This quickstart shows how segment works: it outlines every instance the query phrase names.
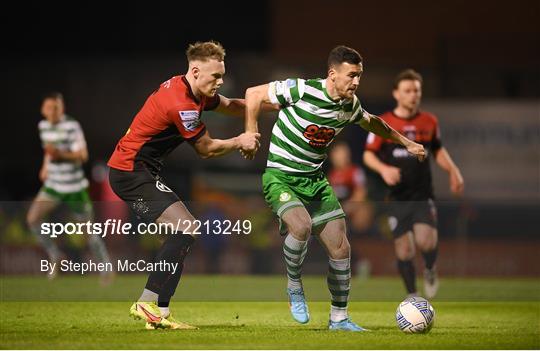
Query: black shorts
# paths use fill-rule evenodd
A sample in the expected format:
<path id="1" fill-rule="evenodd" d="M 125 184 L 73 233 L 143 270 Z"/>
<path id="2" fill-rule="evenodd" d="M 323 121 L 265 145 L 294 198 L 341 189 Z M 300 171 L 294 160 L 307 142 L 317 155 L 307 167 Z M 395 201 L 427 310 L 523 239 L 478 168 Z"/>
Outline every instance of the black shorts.
<path id="1" fill-rule="evenodd" d="M 413 229 L 413 225 L 417 223 L 424 223 L 436 228 L 437 223 L 437 211 L 432 199 L 421 201 L 393 201 L 388 204 L 388 223 L 394 238 L 397 238 L 405 234 Z"/>
<path id="2" fill-rule="evenodd" d="M 155 222 L 166 209 L 172 204 L 180 200 L 178 196 L 164 183 L 163 179 L 142 161 L 135 162 L 134 171 L 124 171 L 110 168 L 109 178 L 110 184 L 113 190 L 121 199 L 127 203 L 130 209 L 134 211 L 138 218 L 150 222 Z"/>

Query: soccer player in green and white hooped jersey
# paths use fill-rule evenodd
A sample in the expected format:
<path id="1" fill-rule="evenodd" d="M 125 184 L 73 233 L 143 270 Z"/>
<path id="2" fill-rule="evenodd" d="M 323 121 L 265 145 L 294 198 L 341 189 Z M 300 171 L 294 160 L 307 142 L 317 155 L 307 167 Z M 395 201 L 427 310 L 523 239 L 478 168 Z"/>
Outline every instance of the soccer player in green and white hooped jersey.
<path id="1" fill-rule="evenodd" d="M 55 262 L 61 259 L 62 253 L 52 239 L 40 234 L 40 226 L 45 217 L 51 213 L 60 203 L 65 202 L 73 212 L 77 221 L 84 222 L 93 220 L 93 207 L 87 190 L 88 182 L 84 174 L 82 163 L 88 160 L 88 152 L 83 132 L 78 122 L 64 113 L 64 102 L 62 94 L 54 92 L 45 96 L 42 103 L 41 110 L 44 119 L 39 122 L 38 126 L 44 151 L 44 160 L 39 176 L 44 183 L 35 199 L 32 203 L 27 215 L 27 223 L 30 228 L 37 236 L 48 255 L 50 261 Z M 91 251 L 98 260 L 105 263 L 111 262 L 104 243 L 100 236 L 90 234 L 88 241 Z M 105 272 L 102 276 L 102 283 L 109 283 L 113 275 L 109 272 Z M 48 277 L 54 278 L 55 272 Z"/>
<path id="2" fill-rule="evenodd" d="M 310 234 L 317 235 L 329 256 L 328 287 L 332 296 L 329 329 L 334 330 L 361 331 L 365 330 L 350 320 L 347 309 L 350 286 L 350 247 L 347 237 L 343 211 L 321 168 L 326 156 L 328 147 L 340 131 L 348 124 L 358 124 L 367 130 L 405 146 L 410 153 L 423 160 L 426 154 L 423 147 L 398 133 L 379 118 L 366 112 L 355 95 L 363 71 L 362 58 L 356 50 L 339 45 L 330 52 L 328 60 L 328 76 L 324 79 L 289 79 L 249 88 L 246 92 L 246 132 L 258 132 L 257 121 L 262 103 L 279 104 L 281 108 L 272 132 L 266 171 L 262 178 L 264 195 L 267 202 L 280 219 L 282 233 L 285 237 L 283 249 L 288 281 L 287 291 L 293 318 L 300 323 L 308 323 L 309 313 L 305 300 L 301 277 L 302 264 L 307 252 L 307 245 Z M 245 156 L 255 157 L 253 152 Z"/>

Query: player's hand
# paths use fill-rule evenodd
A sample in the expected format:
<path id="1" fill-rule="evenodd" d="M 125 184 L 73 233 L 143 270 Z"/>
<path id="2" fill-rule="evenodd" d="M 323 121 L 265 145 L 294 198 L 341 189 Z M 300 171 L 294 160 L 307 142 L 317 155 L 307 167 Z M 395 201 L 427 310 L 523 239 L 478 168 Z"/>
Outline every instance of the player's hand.
<path id="1" fill-rule="evenodd" d="M 426 156 L 426 153 L 423 145 L 411 141 L 411 142 L 406 145 L 407 151 L 413 155 L 415 155 L 420 162 L 424 161 Z"/>
<path id="2" fill-rule="evenodd" d="M 382 169 L 381 174 L 382 177 L 386 184 L 390 186 L 393 186 L 397 184 L 401 181 L 401 172 L 399 168 L 391 166 L 387 166 Z"/>
<path id="3" fill-rule="evenodd" d="M 51 144 L 46 144 L 44 148 L 46 153 L 50 158 L 52 160 L 59 160 L 61 157 L 61 151 Z"/>
<path id="4" fill-rule="evenodd" d="M 457 196 L 461 196 L 463 195 L 464 187 L 464 181 L 459 169 L 455 169 L 451 171 L 449 175 L 450 189 L 453 194 Z"/>
<path id="5" fill-rule="evenodd" d="M 254 158 L 257 151 L 260 146 L 259 137 L 260 139 L 260 133 L 246 132 L 239 135 L 240 151 L 242 155 L 246 158 L 251 160 Z"/>

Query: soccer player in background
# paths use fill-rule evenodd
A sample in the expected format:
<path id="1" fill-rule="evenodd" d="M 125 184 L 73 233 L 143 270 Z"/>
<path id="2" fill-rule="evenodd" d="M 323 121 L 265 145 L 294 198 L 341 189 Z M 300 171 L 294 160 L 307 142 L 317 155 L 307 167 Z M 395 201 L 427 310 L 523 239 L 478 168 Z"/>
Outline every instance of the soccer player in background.
<path id="1" fill-rule="evenodd" d="M 372 211 L 367 203 L 367 189 L 365 171 L 358 165 L 353 163 L 350 148 L 345 142 L 337 142 L 331 149 L 329 155 L 331 166 L 328 172 L 328 179 L 332 187 L 346 214 L 355 229 L 359 231 L 365 231 L 371 224 Z"/>
<path id="2" fill-rule="evenodd" d="M 329 256 L 328 287 L 331 294 L 331 309 L 328 328 L 332 330 L 364 331 L 349 318 L 347 307 L 350 288 L 350 246 L 346 234 L 345 215 L 335 194 L 323 173 L 321 167 L 327 155 L 328 146 L 345 126 L 355 123 L 366 129 L 405 146 L 409 152 L 421 159 L 424 155 L 424 147 L 402 136 L 377 117 L 364 110 L 355 94 L 363 71 L 362 58 L 356 50 L 343 46 L 338 46 L 331 51 L 328 58 L 328 76 L 324 79 L 289 79 L 249 88 L 246 92 L 246 132 L 258 133 L 257 120 L 263 103 L 273 103 L 281 106 L 277 120 L 273 127 L 266 170 L 262 178 L 264 195 L 267 202 L 280 219 L 280 231 L 285 237 L 283 248 L 288 280 L 287 288 L 292 316 L 298 323 L 307 323 L 310 317 L 304 294 L 301 277 L 302 264 L 307 252 L 308 240 L 312 233 L 317 236 Z"/>
<path id="3" fill-rule="evenodd" d="M 404 148 L 383 137 L 370 133 L 367 138 L 364 159 L 365 164 L 378 173 L 390 188 L 388 221 L 393 234 L 398 270 L 403 279 L 408 294 L 412 296 L 417 295 L 415 267 L 413 262 L 416 246 L 420 249 L 425 263 L 424 278 L 424 293 L 426 298 L 433 298 L 437 292 L 439 283 L 435 264 L 438 250 L 437 219 L 430 166 L 430 162 L 419 162 L 408 154 Z M 422 94 L 422 76 L 411 69 L 399 73 L 395 80 L 393 96 L 397 103 L 395 109 L 382 115 L 381 118 L 392 127 L 409 138 L 423 145 L 427 150 L 427 155 L 432 155 L 438 165 L 449 174 L 450 190 L 457 195 L 462 195 L 464 184 L 459 168 L 455 165 L 446 149 L 442 146 L 437 118 L 432 114 L 419 110 Z"/>
<path id="4" fill-rule="evenodd" d="M 39 177 L 43 185 L 30 207 L 27 216 L 27 224 L 45 250 L 51 262 L 58 262 L 64 255 L 51 238 L 40 234 L 40 226 L 44 219 L 61 204 L 65 202 L 74 215 L 74 219 L 79 222 L 92 221 L 94 216 L 93 207 L 88 192 L 88 181 L 84 174 L 82 164 L 88 160 L 88 151 L 84 135 L 80 123 L 64 113 L 64 100 L 62 94 L 57 92 L 53 92 L 46 95 L 42 101 L 41 112 L 44 118 L 39 122 L 38 127 L 44 152 L 43 162 L 39 173 Z M 110 258 L 102 238 L 98 235 L 90 235 L 87 240 L 92 253 L 100 262 L 109 263 Z M 110 283 L 114 273 L 110 272 L 101 272 L 101 279 L 102 284 Z M 57 275 L 57 268 L 47 276 L 51 279 Z"/>
<path id="5" fill-rule="evenodd" d="M 216 93 L 224 81 L 225 67 L 224 63 L 225 51 L 221 44 L 214 42 L 198 42 L 189 46 L 186 52 L 188 63 L 188 70 L 185 75 L 175 76 L 161 84 L 148 98 L 141 110 L 137 113 L 125 135 L 119 141 L 108 163 L 110 167 L 110 183 L 113 190 L 141 218 L 149 222 L 170 223 L 180 231 L 167 236 L 156 257 L 155 262 L 179 263 L 180 268 L 177 272 L 157 271 L 150 273 L 145 287 L 138 301 L 131 306 L 130 313 L 134 318 L 146 320 L 146 328 L 194 329 L 194 327 L 178 321 L 169 312 L 169 303 L 180 280 L 184 260 L 195 240 L 195 233 L 182 234 L 194 223 L 195 219 L 176 194 L 166 185 L 165 181 L 160 175 L 165 157 L 184 141 L 188 142 L 202 158 L 210 158 L 224 155 L 236 150 L 244 152 L 255 152 L 259 145 L 259 133 L 247 132 L 235 137 L 223 140 L 212 138 L 201 119 L 204 111 L 212 110 L 229 115 L 243 117 L 245 113 L 244 99 L 230 99 Z M 270 104 L 264 108 L 275 109 Z"/>
<path id="6" fill-rule="evenodd" d="M 353 162 L 349 145 L 344 142 L 336 142 L 330 150 L 329 155 L 331 166 L 328 172 L 328 180 L 341 204 L 346 215 L 346 222 L 351 240 L 351 265 L 352 273 L 357 274 L 366 279 L 369 274 L 370 266 L 368 259 L 363 258 L 355 242 L 359 242 L 359 237 L 367 232 L 371 225 L 373 220 L 373 210 L 371 205 L 367 199 L 367 189 L 365 172 L 361 167 Z"/>

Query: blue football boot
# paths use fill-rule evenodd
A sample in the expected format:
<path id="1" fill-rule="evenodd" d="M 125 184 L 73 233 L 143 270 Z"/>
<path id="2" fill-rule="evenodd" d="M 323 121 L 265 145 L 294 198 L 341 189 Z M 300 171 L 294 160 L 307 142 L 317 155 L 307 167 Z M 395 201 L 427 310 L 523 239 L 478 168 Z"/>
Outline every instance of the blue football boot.
<path id="1" fill-rule="evenodd" d="M 308 322 L 310 318 L 309 313 L 308 307 L 306 303 L 304 293 L 302 288 L 298 289 L 292 289 L 288 288 L 287 292 L 289 299 L 289 305 L 291 313 L 294 319 L 299 323 L 304 324 Z"/>

